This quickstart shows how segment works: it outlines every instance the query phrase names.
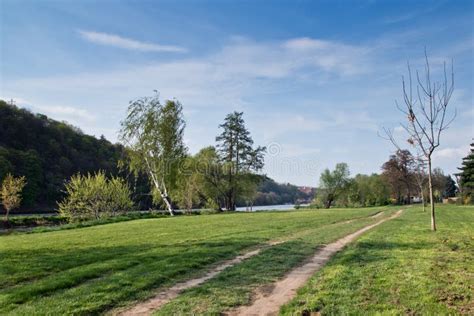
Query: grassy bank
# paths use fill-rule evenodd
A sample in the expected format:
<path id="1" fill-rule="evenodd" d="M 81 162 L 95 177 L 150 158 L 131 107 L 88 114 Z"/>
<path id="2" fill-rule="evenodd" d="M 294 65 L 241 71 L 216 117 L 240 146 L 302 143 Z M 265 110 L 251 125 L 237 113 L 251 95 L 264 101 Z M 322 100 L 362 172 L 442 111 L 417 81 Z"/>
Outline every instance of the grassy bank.
<path id="1" fill-rule="evenodd" d="M 282 238 L 306 231 L 319 229 L 335 235 L 337 230 L 322 227 L 352 218 L 368 216 L 379 210 L 373 209 L 360 209 L 230 214 L 137 220 L 84 228 L 22 235 L 0 236 L 0 314 L 62 314 L 66 313 L 83 314 L 97 313 L 147 297 L 157 288 L 169 286 L 181 280 L 201 274 L 212 265 L 222 260 L 233 257 L 243 250 L 269 240 Z"/>
<path id="2" fill-rule="evenodd" d="M 429 230 L 429 212 L 424 213 L 418 208 L 408 208 L 401 218 L 387 222 L 362 236 L 358 241 L 334 257 L 323 270 L 316 274 L 293 301 L 282 309 L 282 314 L 288 315 L 318 313 L 323 315 L 346 314 L 375 314 L 382 311 L 387 314 L 474 314 L 474 244 L 474 207 L 442 206 L 438 208 L 438 230 L 435 234 Z"/>

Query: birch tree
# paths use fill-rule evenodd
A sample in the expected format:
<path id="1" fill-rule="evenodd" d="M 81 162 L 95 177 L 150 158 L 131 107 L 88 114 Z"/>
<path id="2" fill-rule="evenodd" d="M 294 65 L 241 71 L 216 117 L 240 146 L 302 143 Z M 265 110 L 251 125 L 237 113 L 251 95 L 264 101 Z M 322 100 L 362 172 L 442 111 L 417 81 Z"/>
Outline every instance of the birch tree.
<path id="1" fill-rule="evenodd" d="M 143 172 L 147 174 L 152 186 L 163 202 L 171 215 L 175 215 L 170 195 L 171 191 L 175 190 L 180 165 L 186 155 L 187 149 L 183 141 L 185 123 L 182 112 L 182 106 L 177 100 L 168 100 L 162 105 L 157 92 L 154 96 L 141 98 L 130 102 L 127 117 L 121 123 L 120 139 L 129 147 L 127 166 L 133 173 L 137 174 Z"/>

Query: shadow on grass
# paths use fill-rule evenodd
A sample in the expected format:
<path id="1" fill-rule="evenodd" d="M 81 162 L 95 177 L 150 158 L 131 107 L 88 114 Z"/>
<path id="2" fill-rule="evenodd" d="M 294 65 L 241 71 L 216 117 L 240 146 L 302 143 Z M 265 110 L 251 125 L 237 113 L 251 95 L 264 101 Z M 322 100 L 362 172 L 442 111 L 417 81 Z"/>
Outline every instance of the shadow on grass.
<path id="1" fill-rule="evenodd" d="M 265 290 L 271 291 L 273 283 L 282 277 L 290 270 L 304 263 L 309 257 L 319 247 L 315 243 L 299 240 L 293 240 L 276 245 L 264 250 L 259 254 L 225 270 L 214 278 L 199 286 L 186 290 L 177 298 L 165 305 L 158 311 L 156 315 L 174 315 L 178 314 L 187 315 L 199 314 L 203 311 L 210 315 L 217 315 L 222 314 L 222 311 L 231 309 L 241 305 L 245 305 L 250 303 L 255 289 L 263 285 L 268 285 Z"/>
<path id="2" fill-rule="evenodd" d="M 17 277 L 5 279 L 1 286 L 2 298 L 0 302 L 0 311 L 11 310 L 18 304 L 55 294 L 99 280 L 109 278 L 114 279 L 116 274 L 120 274 L 124 282 L 119 296 L 125 300 L 141 296 L 135 292 L 147 290 L 174 283 L 205 269 L 222 260 L 234 257 L 239 251 L 257 243 L 258 239 L 246 238 L 242 239 L 211 242 L 192 242 L 170 245 L 159 245 L 148 244 L 137 246 L 96 247 L 84 249 L 67 249 L 48 252 L 43 249 L 24 251 L 13 250 L 2 253 L 1 268 L 3 276 L 13 275 Z M 147 275 L 149 279 L 134 285 L 134 280 L 143 276 Z M 115 304 L 111 302 L 104 302 L 102 310 Z"/>

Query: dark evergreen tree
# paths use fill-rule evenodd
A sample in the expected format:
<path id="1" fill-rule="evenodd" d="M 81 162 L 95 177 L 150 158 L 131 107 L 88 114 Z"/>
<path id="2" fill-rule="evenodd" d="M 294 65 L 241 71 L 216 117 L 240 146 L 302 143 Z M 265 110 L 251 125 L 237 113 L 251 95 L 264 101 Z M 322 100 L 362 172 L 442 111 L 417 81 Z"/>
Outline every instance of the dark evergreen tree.
<path id="1" fill-rule="evenodd" d="M 263 168 L 264 160 L 265 147 L 258 146 L 257 148 L 253 148 L 253 141 L 248 130 L 246 129 L 243 117 L 243 112 L 234 112 L 227 115 L 224 122 L 219 127 L 223 129 L 222 133 L 216 137 L 217 147 L 220 159 L 224 166 L 226 175 L 225 194 L 225 208 L 228 210 L 235 210 L 237 196 L 240 190 L 240 186 L 245 176 Z"/>
<path id="2" fill-rule="evenodd" d="M 445 188 L 443 193 L 443 197 L 446 198 L 453 197 L 456 195 L 457 189 L 455 181 L 449 175 L 447 176 L 446 177 L 445 184 Z"/>
<path id="3" fill-rule="evenodd" d="M 460 178 L 459 184 L 460 184 L 464 196 L 471 196 L 474 191 L 474 143 L 470 143 L 470 152 L 467 156 L 463 158 L 462 167 L 458 168 L 461 172 L 457 174 Z"/>

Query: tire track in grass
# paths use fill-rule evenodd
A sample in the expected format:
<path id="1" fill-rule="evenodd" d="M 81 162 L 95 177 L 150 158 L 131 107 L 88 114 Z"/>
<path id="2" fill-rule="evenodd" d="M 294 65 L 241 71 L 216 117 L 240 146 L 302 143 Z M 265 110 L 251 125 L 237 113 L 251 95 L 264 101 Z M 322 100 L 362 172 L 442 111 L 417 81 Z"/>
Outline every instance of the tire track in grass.
<path id="1" fill-rule="evenodd" d="M 307 234 L 314 230 L 314 228 L 297 233 L 293 233 L 281 238 L 270 241 L 253 250 L 240 255 L 234 258 L 225 261 L 211 270 L 203 276 L 180 282 L 169 288 L 163 290 L 153 297 L 130 308 L 112 311 L 111 314 L 124 316 L 141 315 L 150 315 L 155 311 L 159 309 L 165 304 L 179 296 L 179 294 L 185 290 L 198 286 L 215 277 L 226 269 L 231 267 L 259 254 L 264 250 L 268 248 L 288 241 Z M 378 217 L 384 213 L 384 211 L 378 211 L 378 212 L 362 217 L 358 217 L 347 220 L 343 220 L 324 225 L 318 228 L 339 224 L 348 224 L 360 219 L 367 218 L 374 218 Z"/>
<path id="2" fill-rule="evenodd" d="M 166 289 L 159 293 L 154 297 L 127 310 L 118 312 L 117 315 L 127 316 L 138 315 L 151 315 L 153 311 L 157 310 L 162 306 L 178 296 L 182 291 L 199 285 L 215 277 L 224 270 L 237 264 L 247 259 L 257 255 L 263 250 L 270 246 L 277 245 L 285 241 L 276 241 L 274 242 L 269 242 L 264 246 L 236 257 L 232 259 L 225 261 L 213 269 L 205 275 L 201 277 L 188 280 L 187 281 L 178 283 L 170 288 Z"/>
<path id="3" fill-rule="evenodd" d="M 87 261 L 78 266 L 47 275 L 39 279 L 37 278 L 9 287 L 0 291 L 0 306 L 3 306 L 2 301 L 11 308 L 16 304 L 23 304 L 38 297 L 52 297 L 58 293 L 67 291 L 73 288 L 91 283 L 117 273 L 127 271 L 135 266 L 136 260 L 121 262 L 115 262 L 119 260 L 113 257 L 109 257 L 104 261 L 103 259 L 97 267 L 98 262 L 91 262 Z M 281 242 L 274 240 L 270 244 L 278 244 L 292 238 L 309 233 L 314 229 L 304 231 L 292 232 L 285 237 L 283 237 Z M 360 217 L 349 220 L 341 220 L 329 223 L 326 223 L 318 227 L 323 227 L 337 223 L 352 221 Z M 151 247 L 146 247 L 146 249 L 137 253 L 134 253 L 134 257 L 140 254 L 145 256 L 150 251 Z M 268 248 L 268 242 L 263 245 L 260 243 L 261 250 Z M 230 234 L 237 236 L 242 234 L 242 232 L 237 232 Z M 113 307 L 114 303 L 110 303 L 109 308 L 104 308 L 103 311 Z M 254 248 L 259 246 L 258 243 L 253 245 L 246 245 Z M 177 243 L 180 244 L 185 244 L 190 241 L 188 240 Z M 221 236 L 224 234 L 215 234 L 210 237 Z M 370 214 L 362 217 L 365 218 L 374 214 Z M 248 251 L 253 248 L 245 247 Z M 81 271 L 86 267 L 86 271 Z M 227 238 L 229 234 L 225 234 Z M 240 251 L 245 250 L 241 248 Z"/>
<path id="4" fill-rule="evenodd" d="M 289 272 L 285 278 L 275 283 L 270 293 L 262 288 L 256 293 L 256 297 L 252 304 L 238 308 L 227 313 L 228 316 L 243 315 L 274 315 L 278 314 L 280 307 L 288 302 L 296 295 L 297 289 L 304 285 L 310 277 L 322 267 L 333 255 L 355 239 L 367 231 L 387 221 L 395 218 L 401 215 L 402 211 L 401 209 L 394 214 L 375 223 L 364 227 L 351 234 L 339 239 L 336 241 L 327 245 L 316 252 L 309 262 Z"/>

